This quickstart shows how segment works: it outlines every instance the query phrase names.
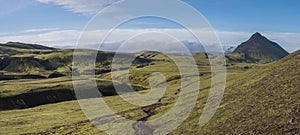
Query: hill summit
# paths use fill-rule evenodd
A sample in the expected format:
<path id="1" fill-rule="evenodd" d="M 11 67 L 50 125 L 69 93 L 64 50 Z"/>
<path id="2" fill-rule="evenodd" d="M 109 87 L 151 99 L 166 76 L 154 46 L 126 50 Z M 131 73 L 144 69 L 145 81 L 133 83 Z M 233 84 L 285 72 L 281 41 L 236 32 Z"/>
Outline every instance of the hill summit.
<path id="1" fill-rule="evenodd" d="M 276 43 L 272 41 L 271 41 L 264 36 L 257 32 L 258 33 L 253 34 L 249 40 L 243 43 L 236 48 L 233 52 L 234 54 L 238 54 L 245 59 L 246 62 L 250 62 L 265 63 L 272 62 L 280 59 L 288 55 L 289 53 Z"/>
<path id="2" fill-rule="evenodd" d="M 5 44 L 0 44 L 0 47 L 7 47 L 17 49 L 30 49 L 45 50 L 57 50 L 54 48 L 45 46 L 36 44 L 29 44 L 18 42 L 9 42 Z"/>

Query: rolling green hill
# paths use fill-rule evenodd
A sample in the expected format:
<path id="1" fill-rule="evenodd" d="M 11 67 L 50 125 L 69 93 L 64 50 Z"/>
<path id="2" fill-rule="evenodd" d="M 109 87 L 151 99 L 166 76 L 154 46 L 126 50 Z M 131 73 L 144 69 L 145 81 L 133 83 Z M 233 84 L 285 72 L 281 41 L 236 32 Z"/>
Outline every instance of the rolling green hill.
<path id="1" fill-rule="evenodd" d="M 9 42 L 5 44 L 0 44 L 0 53 L 1 51 L 0 60 L 0 71 L 2 70 L 6 72 L 16 73 L 33 74 L 41 75 L 46 76 L 54 72 L 58 72 L 67 75 L 71 75 L 71 66 L 73 59 L 73 54 L 74 50 L 70 49 L 63 50 L 34 44 L 27 44 L 15 42 Z M 97 72 L 102 72 L 102 70 L 107 70 L 107 67 L 115 53 L 108 52 L 104 52 L 98 51 L 97 63 L 101 66 L 97 70 Z M 82 49 L 75 55 L 79 55 L 83 57 L 90 57 L 90 54 L 95 51 L 86 49 Z"/>
<path id="2" fill-rule="evenodd" d="M 45 76 L 47 77 L 50 73 L 57 72 L 66 75 L 71 75 L 73 56 L 76 55 L 82 58 L 92 59 L 91 54 L 96 52 L 93 50 L 85 49 L 80 49 L 75 55 L 73 49 L 64 49 L 66 50 L 52 48 L 39 45 L 10 42 L 6 44 L 0 44 L 0 51 L 4 52 L 0 56 L 0 71 L 2 70 L 7 72 L 33 74 Z M 124 53 L 119 55 L 124 58 L 122 62 L 126 62 L 127 58 L 137 57 L 133 60 L 133 65 L 141 67 L 146 66 L 152 62 L 150 61 L 163 61 L 167 58 L 162 53 L 154 52 L 142 52 L 138 53 L 132 54 Z M 115 52 L 110 52 L 96 51 L 98 53 L 96 59 L 96 74 L 102 73 L 110 71 L 110 67 L 112 60 L 115 55 Z M 209 59 L 202 57 L 196 57 L 197 61 L 207 64 Z M 90 72 L 88 71 L 80 71 L 83 72 Z"/>
<path id="3" fill-rule="evenodd" d="M 300 50 L 270 64 L 260 64 L 266 62 L 265 59 L 272 60 L 267 57 L 260 61 L 244 58 L 242 53 L 233 53 L 225 57 L 231 62 L 227 66 L 227 81 L 225 93 L 222 102 L 212 120 L 201 128 L 198 124 L 199 119 L 208 96 L 212 76 L 208 58 L 216 58 L 210 54 L 204 53 L 196 53 L 193 57 L 198 65 L 199 74 L 201 87 L 195 108 L 186 120 L 176 129 L 170 134 L 285 134 L 296 134 L 300 132 L 300 99 L 299 101 L 300 94 L 299 90 L 300 86 Z M 32 47 L 37 49 L 18 48 L 3 46 L 3 48 L 10 49 L 18 53 L 7 53 L 0 57 L 0 70 L 6 75 L 12 77 L 11 80 L 2 80 L 0 75 L 0 114 L 2 118 L 0 122 L 0 134 L 104 134 L 103 132 L 92 125 L 82 112 L 75 98 L 72 79 L 70 75 L 74 49 L 63 50 L 59 49 L 48 50 L 40 46 L 30 45 Z M 115 53 L 98 51 L 98 55 L 96 61 L 96 81 L 100 91 L 105 96 L 104 99 L 108 105 L 117 113 L 127 118 L 138 120 L 150 120 L 161 116 L 170 110 L 177 101 L 180 91 L 181 78 L 176 65 L 169 57 L 161 53 L 155 52 L 142 52 L 134 54 L 121 54 L 123 59 L 137 56 L 133 63 L 129 68 L 129 74 L 130 82 L 134 90 L 139 91 L 141 94 L 150 92 L 149 77 L 151 73 L 159 71 L 165 76 L 167 84 L 167 89 L 163 96 L 155 104 L 147 106 L 141 107 L 127 103 L 115 93 L 111 78 L 111 71 L 115 73 L 118 78 L 122 79 L 126 74 L 126 69 L 122 68 L 110 70 L 110 65 Z M 190 63 L 186 63 L 191 56 L 172 55 L 188 68 Z M 96 51 L 82 49 L 76 54 L 84 58 L 91 58 L 90 53 Z M 48 78 L 52 73 L 59 74 L 64 74 L 64 76 Z M 76 80 L 76 82 L 88 87 L 90 85 L 81 80 Z M 93 103 L 93 97 L 88 97 L 87 100 Z M 121 83 L 120 85 L 125 88 L 129 85 Z M 28 78 L 17 77 L 25 74 Z M 256 39 L 259 35 L 253 36 Z M 194 76 L 188 78 L 192 80 Z M 105 125 L 110 123 L 101 123 Z M 164 124 L 168 124 L 167 120 Z"/>
<path id="4" fill-rule="evenodd" d="M 34 44 L 28 44 L 16 42 L 9 42 L 5 44 L 0 44 L 0 51 L 1 55 L 0 56 L 7 56 L 22 54 L 39 54 L 48 53 L 59 49 L 48 47 L 40 45 Z"/>
<path id="5" fill-rule="evenodd" d="M 275 61 L 280 59 L 288 55 L 289 53 L 282 48 L 281 46 L 276 43 L 271 41 L 259 33 L 254 33 L 249 40 L 243 43 L 236 48 L 233 53 L 228 55 L 228 59 L 239 62 L 261 63 L 267 63 Z"/>
<path id="6" fill-rule="evenodd" d="M 34 44 L 28 44 L 17 42 L 9 42 L 5 44 L 0 44 L 1 47 L 7 47 L 14 48 L 23 49 L 38 50 L 56 50 L 56 48 L 53 48 L 40 45 Z"/>

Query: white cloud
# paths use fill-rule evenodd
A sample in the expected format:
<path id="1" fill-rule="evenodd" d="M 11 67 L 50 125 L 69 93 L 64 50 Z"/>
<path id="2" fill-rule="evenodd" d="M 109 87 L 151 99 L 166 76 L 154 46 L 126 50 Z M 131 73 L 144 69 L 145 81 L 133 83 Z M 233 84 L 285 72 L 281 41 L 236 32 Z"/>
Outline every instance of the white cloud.
<path id="1" fill-rule="evenodd" d="M 98 12 L 102 9 L 116 2 L 121 1 L 119 0 L 36 0 L 36 1 L 47 4 L 50 3 L 52 3 L 63 7 L 75 13 L 93 14 L 97 13 Z M 118 11 L 122 9 L 120 9 L 113 9 L 110 11 Z"/>
<path id="2" fill-rule="evenodd" d="M 80 31 L 74 30 L 60 30 L 62 31 L 44 32 L 46 33 L 36 34 L 25 35 L 11 36 L 4 36 L 0 37 L 0 42 L 5 43 L 11 41 L 21 42 L 28 43 L 33 43 L 46 45 L 50 46 L 63 45 L 75 45 L 77 39 L 80 33 Z"/>
<path id="3" fill-rule="evenodd" d="M 21 31 L 24 33 L 29 33 L 38 32 L 42 32 L 55 31 L 60 29 L 58 28 L 41 28 L 37 29 L 32 29 Z"/>

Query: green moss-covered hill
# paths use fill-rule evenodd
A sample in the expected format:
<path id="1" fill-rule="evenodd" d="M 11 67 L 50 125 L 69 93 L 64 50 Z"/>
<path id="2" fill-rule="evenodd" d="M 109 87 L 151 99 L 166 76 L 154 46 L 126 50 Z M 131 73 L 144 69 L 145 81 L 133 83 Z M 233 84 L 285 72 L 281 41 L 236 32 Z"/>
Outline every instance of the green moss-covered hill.
<path id="1" fill-rule="evenodd" d="M 289 53 L 282 48 L 281 46 L 276 43 L 271 41 L 259 33 L 254 33 L 249 40 L 243 43 L 236 48 L 233 53 L 228 55 L 228 59 L 239 62 L 261 63 L 267 63 L 275 61 L 280 59 L 288 55 Z"/>
<path id="2" fill-rule="evenodd" d="M 16 73 L 33 74 L 47 76 L 53 72 L 57 72 L 65 75 L 69 75 L 71 74 L 74 51 L 73 49 L 60 49 L 52 48 L 40 45 L 32 44 L 27 44 L 15 42 L 11 42 L 4 44 L 0 44 L 0 70 L 8 72 Z M 116 53 L 110 52 L 97 51 L 85 49 L 81 49 L 74 55 L 78 55 L 84 58 L 91 58 L 91 54 L 97 52 L 98 54 L 96 58 L 96 73 L 108 72 L 110 68 L 110 64 L 115 54 Z M 142 57 L 138 57 L 134 62 L 138 64 L 150 63 L 147 59 Z M 135 54 L 121 54 L 125 57 L 131 57 L 135 56 Z"/>

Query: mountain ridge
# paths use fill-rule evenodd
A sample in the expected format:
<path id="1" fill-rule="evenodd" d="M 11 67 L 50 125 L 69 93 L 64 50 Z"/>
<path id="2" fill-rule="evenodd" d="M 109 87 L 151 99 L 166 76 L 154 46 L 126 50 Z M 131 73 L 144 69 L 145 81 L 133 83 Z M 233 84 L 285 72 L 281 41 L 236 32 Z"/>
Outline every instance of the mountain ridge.
<path id="1" fill-rule="evenodd" d="M 36 44 L 32 44 L 17 42 L 8 42 L 4 44 L 0 44 L 1 47 L 8 47 L 22 49 L 31 49 L 46 50 L 57 50 L 57 48 L 54 48 L 42 45 Z"/>

